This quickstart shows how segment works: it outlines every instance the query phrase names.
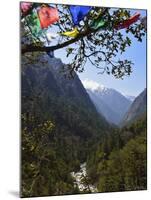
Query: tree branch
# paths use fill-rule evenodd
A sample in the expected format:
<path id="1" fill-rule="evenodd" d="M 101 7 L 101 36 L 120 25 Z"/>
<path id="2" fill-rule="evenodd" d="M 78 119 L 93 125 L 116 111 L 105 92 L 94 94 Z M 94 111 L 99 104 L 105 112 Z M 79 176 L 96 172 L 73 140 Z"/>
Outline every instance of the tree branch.
<path id="1" fill-rule="evenodd" d="M 21 52 L 23 54 L 29 52 L 33 52 L 38 51 L 45 52 L 54 51 L 58 49 L 63 48 L 78 41 L 79 40 L 93 33 L 96 33 L 99 29 L 99 28 L 95 30 L 90 28 L 88 29 L 87 30 L 80 33 L 77 37 L 67 41 L 60 44 L 59 44 L 52 46 L 48 47 L 42 46 L 36 46 L 32 44 L 30 45 L 26 45 L 22 47 Z M 106 7 L 98 17 L 101 17 L 107 10 L 107 9 Z"/>
<path id="2" fill-rule="evenodd" d="M 37 51 L 46 52 L 53 51 L 67 46 L 76 42 L 80 39 L 84 37 L 89 35 L 89 34 L 97 32 L 99 30 L 93 30 L 89 29 L 91 30 L 84 31 L 75 38 L 72 39 L 63 43 L 48 47 L 42 46 L 37 46 L 30 44 L 32 45 L 26 45 L 22 48 L 21 53 L 22 51 L 22 54 L 29 52 Z"/>

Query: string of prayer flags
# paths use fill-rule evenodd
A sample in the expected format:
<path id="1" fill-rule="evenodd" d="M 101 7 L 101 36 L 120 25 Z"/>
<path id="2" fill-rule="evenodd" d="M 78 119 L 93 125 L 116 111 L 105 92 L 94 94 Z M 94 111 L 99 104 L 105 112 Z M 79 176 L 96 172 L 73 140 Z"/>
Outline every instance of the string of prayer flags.
<path id="1" fill-rule="evenodd" d="M 92 25 L 90 25 L 92 29 L 96 30 L 101 28 L 105 26 L 106 22 L 102 19 L 98 18 L 96 19 L 94 19 L 91 24 Z"/>
<path id="2" fill-rule="evenodd" d="M 69 9 L 71 13 L 72 18 L 74 25 L 78 25 L 80 21 L 84 19 L 84 18 L 88 13 L 91 9 L 93 7 L 89 6 L 69 6 Z"/>
<path id="3" fill-rule="evenodd" d="M 27 12 L 31 9 L 32 5 L 32 3 L 28 2 L 22 2 L 21 5 L 21 10 L 24 15 L 28 13 Z"/>
<path id="4" fill-rule="evenodd" d="M 47 6 L 45 6 L 41 7 L 38 11 L 38 14 L 40 22 L 41 27 L 42 29 L 46 28 L 59 20 L 59 16 L 57 8 L 55 8 Z"/>
<path id="5" fill-rule="evenodd" d="M 66 36 L 71 37 L 77 37 L 79 33 L 78 29 L 76 28 L 75 28 L 71 31 L 67 31 L 60 34 Z"/>
<path id="6" fill-rule="evenodd" d="M 138 13 L 136 13 L 128 19 L 123 21 L 124 22 L 121 22 L 115 26 L 115 29 L 119 30 L 122 29 L 127 28 L 134 23 L 137 22 L 140 17 L 140 13 L 136 12 Z"/>
<path id="7" fill-rule="evenodd" d="M 26 19 L 28 26 L 30 29 L 30 30 L 35 37 L 38 37 L 41 33 L 41 28 L 40 23 L 37 12 L 36 11 L 32 11 L 32 13 L 26 17 Z"/>

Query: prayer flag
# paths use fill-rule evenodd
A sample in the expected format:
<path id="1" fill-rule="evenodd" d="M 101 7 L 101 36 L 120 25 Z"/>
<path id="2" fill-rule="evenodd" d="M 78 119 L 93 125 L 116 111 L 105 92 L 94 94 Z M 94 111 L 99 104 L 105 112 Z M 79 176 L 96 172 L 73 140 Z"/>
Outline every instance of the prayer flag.
<path id="1" fill-rule="evenodd" d="M 70 37 L 78 37 L 76 36 L 80 33 L 79 32 L 77 28 L 74 28 L 73 31 L 69 31 L 61 33 L 61 35 L 67 36 Z"/>
<path id="2" fill-rule="evenodd" d="M 57 9 L 52 7 L 44 6 L 45 7 L 41 7 L 38 12 L 38 15 L 40 20 L 40 24 L 42 29 L 46 28 L 59 20 L 59 16 L 58 11 Z"/>
<path id="3" fill-rule="evenodd" d="M 93 7 L 89 6 L 69 6 L 69 9 L 71 13 L 73 22 L 75 25 L 78 25 L 79 22 L 84 19 L 84 18 L 88 13 L 91 9 Z"/>
<path id="4" fill-rule="evenodd" d="M 42 29 L 41 31 L 40 23 L 37 12 L 35 11 L 33 11 L 30 16 L 29 14 L 26 18 L 26 19 L 28 26 L 30 29 L 32 33 L 35 37 L 38 37 L 41 33 Z"/>
<path id="5" fill-rule="evenodd" d="M 91 26 L 90 24 L 91 28 L 96 30 L 100 28 L 105 26 L 106 23 L 105 22 L 103 19 L 97 18 L 99 19 L 94 19 L 91 24 Z"/>
<path id="6" fill-rule="evenodd" d="M 140 16 L 140 13 L 137 12 L 136 14 L 132 16 L 128 19 L 123 21 L 124 22 L 121 22 L 115 26 L 115 29 L 119 30 L 125 28 L 127 28 L 134 23 L 137 22 Z"/>
<path id="7" fill-rule="evenodd" d="M 22 3 L 21 4 L 21 10 L 23 14 L 25 14 L 29 11 L 32 6 L 32 3 L 28 2 L 24 2 Z"/>

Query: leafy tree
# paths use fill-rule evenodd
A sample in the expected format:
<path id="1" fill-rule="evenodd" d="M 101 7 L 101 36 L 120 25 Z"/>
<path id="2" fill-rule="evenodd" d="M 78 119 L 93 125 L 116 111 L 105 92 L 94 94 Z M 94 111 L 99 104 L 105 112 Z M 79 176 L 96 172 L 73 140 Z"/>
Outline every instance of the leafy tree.
<path id="1" fill-rule="evenodd" d="M 104 168 L 104 163 L 101 163 L 101 168 L 99 168 L 100 172 L 100 177 L 98 187 L 99 191 L 105 192 L 110 191 L 122 191 L 124 188 L 124 176 L 122 172 L 123 171 L 122 166 L 121 160 L 122 162 L 121 156 L 119 152 L 120 151 L 112 151 L 109 157 L 109 159 L 110 160 L 106 161 L 106 168 Z"/>
<path id="2" fill-rule="evenodd" d="M 131 14 L 130 9 L 117 9 L 105 8 L 93 7 L 91 11 L 77 26 L 79 33 L 77 37 L 73 38 L 65 37 L 61 35 L 56 43 L 48 46 L 45 46 L 47 39 L 43 38 L 44 42 L 40 42 L 40 38 L 33 36 L 26 19 L 26 16 L 22 15 L 21 18 L 21 22 L 27 38 L 28 36 L 28 43 L 22 44 L 21 49 L 22 54 L 35 52 L 39 51 L 44 52 L 50 52 L 55 51 L 62 48 L 66 49 L 66 56 L 70 58 L 71 61 L 68 66 L 70 71 L 70 75 L 73 76 L 75 70 L 83 73 L 85 64 L 89 61 L 90 63 L 98 69 L 100 74 L 106 73 L 114 75 L 117 78 L 122 78 L 126 75 L 130 75 L 132 72 L 132 61 L 124 59 L 117 58 L 126 51 L 126 49 L 132 45 L 132 39 L 131 35 L 135 37 L 140 43 L 144 35 L 145 37 L 146 27 L 140 22 L 136 23 L 132 25 L 128 28 L 123 31 L 119 31 L 115 29 L 116 25 L 124 20 L 129 18 Z M 59 22 L 53 25 L 54 30 L 60 34 L 65 31 L 70 30 L 74 27 L 72 20 L 72 18 L 67 5 L 54 5 L 58 9 L 60 18 Z M 105 23 L 104 27 L 95 29 L 93 29 L 91 25 L 94 21 L 94 19 L 99 19 L 104 21 Z M 39 3 L 34 3 L 31 10 L 27 13 L 30 15 L 32 10 L 42 5 Z"/>
<path id="3" fill-rule="evenodd" d="M 43 187 L 41 183 L 49 180 L 45 178 L 47 177 L 44 175 L 43 167 L 48 168 L 49 164 L 50 166 L 50 161 L 54 160 L 55 158 L 55 153 L 49 146 L 48 138 L 50 134 L 51 139 L 52 137 L 52 131 L 54 127 L 54 124 L 50 121 L 46 121 L 42 123 L 39 123 L 37 119 L 33 116 L 27 113 L 23 113 L 25 114 L 22 114 L 22 163 L 22 195 L 25 196 L 30 196 L 34 195 L 34 197 L 37 193 L 38 189 L 40 194 Z M 52 162 L 51 165 L 53 164 Z"/>
<path id="4" fill-rule="evenodd" d="M 37 117 L 27 113 L 23 113 L 22 116 L 22 139 L 21 137 L 22 145 L 21 143 L 22 148 L 21 153 L 22 151 L 21 176 L 21 196 L 24 197 L 43 196 L 65 194 L 72 194 L 76 191 L 78 194 L 78 189 L 74 187 L 73 180 L 70 174 L 71 169 L 66 163 L 62 155 L 58 157 L 58 148 L 60 148 L 59 144 L 56 140 L 56 130 L 55 126 L 53 122 L 49 120 L 41 122 L 42 120 L 39 121 Z M 64 152 L 62 146 L 60 151 Z"/>
<path id="5" fill-rule="evenodd" d="M 146 139 L 144 136 L 140 136 L 135 139 L 130 140 L 126 146 L 122 149 L 121 153 L 122 159 L 123 157 L 122 162 L 124 174 L 125 190 L 138 190 L 145 189 L 147 184 L 146 180 L 147 176 L 146 172 L 147 170 L 147 166 L 146 159 L 147 161 L 146 146 Z"/>

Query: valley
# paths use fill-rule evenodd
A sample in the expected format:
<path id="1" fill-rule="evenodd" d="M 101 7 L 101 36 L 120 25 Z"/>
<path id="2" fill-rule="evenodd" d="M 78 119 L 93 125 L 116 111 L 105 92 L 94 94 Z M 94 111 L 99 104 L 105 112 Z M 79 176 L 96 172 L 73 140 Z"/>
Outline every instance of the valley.
<path id="1" fill-rule="evenodd" d="M 117 125 L 128 111 L 133 103 L 118 92 L 112 89 L 106 89 L 95 91 L 86 90 L 76 73 L 72 79 L 68 79 L 68 70 L 61 60 L 56 58 L 50 58 L 47 54 L 40 53 L 36 54 L 37 62 L 35 62 L 34 56 L 30 57 L 22 57 L 22 115 L 22 186 L 23 196 L 39 196 L 87 193 L 126 190 L 130 189 L 134 190 L 146 188 L 146 124 L 145 109 L 141 113 L 137 119 L 127 126 L 120 127 L 119 129 Z M 135 174 L 130 175 L 126 173 L 132 173 L 135 167 L 133 160 L 130 162 L 131 166 L 127 167 L 128 171 L 125 171 L 124 166 L 119 164 L 117 169 L 116 163 L 124 163 L 129 159 L 131 151 L 142 156 L 138 161 L 139 171 Z M 137 180 L 137 184 L 131 184 Z"/>

